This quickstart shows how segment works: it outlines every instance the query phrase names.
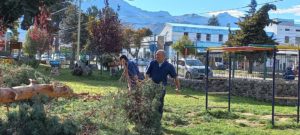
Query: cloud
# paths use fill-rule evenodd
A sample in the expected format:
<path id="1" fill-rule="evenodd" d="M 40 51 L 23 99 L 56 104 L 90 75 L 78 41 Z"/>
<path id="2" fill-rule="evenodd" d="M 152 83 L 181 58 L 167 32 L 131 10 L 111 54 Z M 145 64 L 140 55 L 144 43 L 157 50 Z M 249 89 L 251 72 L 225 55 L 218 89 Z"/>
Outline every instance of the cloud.
<path id="1" fill-rule="evenodd" d="M 297 16 L 300 16 L 300 5 L 296 5 L 290 8 L 284 9 L 278 9 L 275 11 L 271 11 L 271 13 L 276 14 L 293 14 Z"/>
<path id="2" fill-rule="evenodd" d="M 210 13 L 208 13 L 210 16 L 215 15 L 222 14 L 220 13 L 225 13 L 226 12 L 235 17 L 239 17 L 238 18 L 243 16 L 246 14 L 244 12 L 236 10 L 226 10 L 224 11 L 218 11 Z"/>

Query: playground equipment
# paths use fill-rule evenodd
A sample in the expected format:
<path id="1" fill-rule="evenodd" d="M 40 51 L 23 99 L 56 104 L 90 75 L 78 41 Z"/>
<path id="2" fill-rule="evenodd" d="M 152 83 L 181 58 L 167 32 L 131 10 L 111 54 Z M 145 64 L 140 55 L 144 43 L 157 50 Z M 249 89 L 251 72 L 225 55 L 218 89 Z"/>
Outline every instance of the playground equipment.
<path id="1" fill-rule="evenodd" d="M 273 127 L 275 125 L 275 121 L 274 117 L 277 116 L 285 117 L 296 116 L 294 115 L 289 115 L 275 114 L 275 100 L 283 100 L 281 99 L 290 100 L 297 100 L 297 123 L 299 123 L 299 116 L 300 94 L 300 78 L 299 80 L 300 73 L 300 69 L 299 67 L 297 68 L 298 72 L 298 85 L 297 96 L 295 97 L 285 97 L 275 96 L 276 90 L 275 84 L 276 84 L 275 74 L 276 70 L 276 56 L 278 51 L 298 51 L 298 65 L 300 62 L 300 48 L 296 46 L 290 46 L 280 45 L 276 46 L 272 45 L 261 45 L 251 44 L 253 45 L 238 47 L 221 47 L 207 48 L 206 52 L 206 56 L 205 73 L 206 73 L 205 98 L 206 98 L 205 103 L 206 111 L 210 108 L 228 108 L 229 113 L 231 110 L 231 100 L 232 78 L 232 74 L 234 74 L 234 72 L 232 72 L 232 61 L 233 55 L 231 55 L 236 53 L 251 52 L 272 52 L 273 59 L 272 66 L 272 123 Z M 228 66 L 228 91 L 226 92 L 209 92 L 209 88 L 208 84 L 209 78 L 208 73 L 209 57 L 210 53 L 216 51 L 221 52 L 225 52 L 229 54 L 228 59 L 229 63 Z M 208 104 L 208 96 L 209 94 L 214 95 L 227 95 L 228 97 L 228 106 L 226 107 L 209 107 Z"/>

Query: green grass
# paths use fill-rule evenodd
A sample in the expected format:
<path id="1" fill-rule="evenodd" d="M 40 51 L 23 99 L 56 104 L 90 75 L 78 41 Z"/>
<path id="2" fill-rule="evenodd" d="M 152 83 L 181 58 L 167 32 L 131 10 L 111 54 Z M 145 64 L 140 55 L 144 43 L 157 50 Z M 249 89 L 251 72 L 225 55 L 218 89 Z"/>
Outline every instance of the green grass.
<path id="1" fill-rule="evenodd" d="M 270 123 L 271 107 L 270 103 L 261 102 L 248 98 L 244 98 L 233 96 L 231 106 L 231 113 L 227 113 L 227 109 L 214 109 L 207 112 L 205 110 L 205 97 L 204 93 L 199 92 L 184 88 L 178 96 L 172 87 L 168 87 L 165 99 L 164 115 L 162 120 L 163 130 L 165 134 L 184 135 L 208 135 L 213 134 L 238 135 L 242 134 L 249 135 L 263 135 L 270 134 L 279 135 L 283 134 L 288 135 L 293 135 L 300 134 L 300 128 L 297 124 L 294 118 L 276 118 L 276 127 L 273 128 Z M 77 93 L 88 92 L 94 94 L 100 94 L 104 97 L 99 101 L 79 99 L 77 98 L 67 99 L 59 98 L 58 100 L 54 100 L 46 106 L 50 115 L 58 115 L 62 118 L 71 118 L 77 121 L 83 131 L 90 127 L 91 134 L 114 134 L 121 133 L 123 127 L 120 127 L 120 123 L 114 121 L 122 121 L 123 119 L 119 117 L 109 118 L 111 117 L 110 113 L 116 113 L 120 114 L 124 112 L 113 111 L 115 108 L 111 106 L 112 101 L 110 94 L 117 92 L 120 88 L 125 86 L 119 83 L 117 77 L 109 77 L 108 73 L 104 72 L 102 75 L 98 72 L 93 73 L 93 75 L 88 77 L 82 77 L 72 76 L 69 70 L 65 69 L 62 69 L 61 75 L 53 78 L 55 80 L 60 81 L 68 85 Z M 209 106 L 226 106 L 228 105 L 226 97 L 218 96 L 209 96 Z M 281 114 L 296 114 L 296 107 L 290 106 L 275 106 L 276 113 Z M 0 116 L 3 117 L 6 111 L 4 107 L 2 107 Z M 48 75 L 48 71 L 41 67 L 40 71 Z M 124 126 L 128 125 L 127 121 L 124 120 Z"/>

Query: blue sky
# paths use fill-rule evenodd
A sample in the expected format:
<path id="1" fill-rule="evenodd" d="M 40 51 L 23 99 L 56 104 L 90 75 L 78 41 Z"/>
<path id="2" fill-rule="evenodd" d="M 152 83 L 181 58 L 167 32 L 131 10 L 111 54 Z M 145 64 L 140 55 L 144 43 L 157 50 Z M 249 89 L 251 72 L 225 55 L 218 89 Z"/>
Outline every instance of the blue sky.
<path id="1" fill-rule="evenodd" d="M 168 11 L 172 15 L 180 15 L 193 13 L 205 16 L 208 16 L 212 14 L 217 14 L 221 12 L 216 12 L 208 14 L 204 12 L 224 10 L 222 12 L 226 11 L 230 13 L 235 16 L 242 15 L 248 8 L 239 9 L 235 9 L 236 8 L 243 7 L 249 4 L 251 0 L 125 0 L 130 4 L 144 10 L 153 11 Z M 275 3 L 274 3 L 277 7 L 277 12 L 273 12 L 269 15 L 273 18 L 277 18 L 294 19 L 300 23 L 300 0 L 284 0 L 280 1 Z M 276 0 L 257 0 L 257 4 L 262 3 L 271 2 Z M 233 9 L 235 10 L 228 10 L 229 9 Z"/>

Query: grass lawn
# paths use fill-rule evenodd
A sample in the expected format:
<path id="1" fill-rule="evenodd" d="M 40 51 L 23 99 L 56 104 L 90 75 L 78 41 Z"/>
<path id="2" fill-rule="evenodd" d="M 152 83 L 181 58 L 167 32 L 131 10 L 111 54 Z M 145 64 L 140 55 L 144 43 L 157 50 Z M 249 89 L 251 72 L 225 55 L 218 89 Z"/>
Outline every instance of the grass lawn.
<path id="1" fill-rule="evenodd" d="M 177 95 L 172 87 L 168 87 L 165 99 L 164 115 L 162 121 L 163 128 L 165 134 L 184 135 L 196 135 L 219 134 L 234 135 L 247 134 L 264 135 L 268 134 L 281 135 L 293 135 L 300 134 L 300 126 L 297 125 L 295 118 L 276 118 L 276 127 L 273 129 L 270 123 L 271 117 L 271 104 L 257 101 L 248 98 L 232 97 L 232 113 L 228 113 L 226 109 L 214 109 L 207 112 L 205 110 L 205 97 L 204 93 L 193 91 L 189 89 L 182 89 L 181 93 Z M 100 94 L 104 96 L 100 101 L 94 100 L 86 100 L 78 98 L 53 100 L 51 104 L 47 105 L 47 110 L 50 115 L 58 115 L 62 118 L 72 118 L 78 122 L 83 131 L 91 131 L 90 134 L 118 134 L 122 128 L 122 124 L 115 122 L 124 120 L 121 117 L 107 118 L 107 114 L 112 112 L 113 108 L 109 105 L 113 100 L 109 98 L 110 93 L 115 93 L 123 86 L 118 82 L 118 78 L 109 76 L 106 71 L 102 75 L 96 71 L 91 77 L 80 77 L 72 76 L 69 70 L 63 69 L 60 76 L 54 77 L 55 80 L 60 81 L 70 86 L 77 93 L 87 92 L 93 94 Z M 209 106 L 227 106 L 227 101 L 226 97 L 214 96 L 209 96 Z M 275 109 L 277 114 L 296 114 L 296 107 L 277 106 Z M 4 107 L 2 107 L 0 116 L 3 117 L 6 111 Z M 45 69 L 40 69 L 41 71 L 46 73 Z"/>

